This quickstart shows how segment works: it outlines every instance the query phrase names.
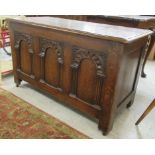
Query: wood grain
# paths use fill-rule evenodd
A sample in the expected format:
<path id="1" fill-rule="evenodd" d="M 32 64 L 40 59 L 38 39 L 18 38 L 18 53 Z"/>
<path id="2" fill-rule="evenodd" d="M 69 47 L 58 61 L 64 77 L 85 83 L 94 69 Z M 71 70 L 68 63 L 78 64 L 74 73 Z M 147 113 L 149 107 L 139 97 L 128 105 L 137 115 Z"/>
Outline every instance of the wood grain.
<path id="1" fill-rule="evenodd" d="M 126 29 L 126 37 L 121 35 L 122 38 L 129 38 L 135 36 L 130 41 L 120 42 L 118 35 L 119 34 L 112 31 L 108 32 L 111 37 L 107 37 L 104 33 L 100 33 L 101 37 L 96 37 L 99 31 L 94 31 L 82 28 L 82 26 L 87 26 L 86 22 L 80 22 L 79 26 L 77 21 L 65 20 L 61 20 L 57 18 L 40 18 L 30 18 L 30 21 L 26 19 L 25 21 L 17 20 L 12 19 L 8 20 L 11 37 L 11 43 L 14 68 L 14 77 L 17 87 L 20 83 L 23 80 L 28 82 L 34 86 L 51 94 L 56 99 L 61 102 L 65 103 L 99 120 L 98 126 L 102 131 L 105 136 L 111 130 L 116 116 L 117 110 L 121 105 L 127 105 L 131 106 L 134 100 L 139 77 L 145 52 L 145 47 L 148 40 L 148 35 L 152 32 L 145 30 L 141 30 L 133 34 L 132 28 L 127 28 L 119 27 L 120 34 L 123 34 Z M 101 32 L 106 31 L 106 27 L 109 27 L 109 30 L 117 27 L 113 26 L 103 26 L 99 24 L 88 24 L 88 26 L 96 28 L 96 30 L 103 28 Z M 71 24 L 66 32 L 65 24 Z M 59 28 L 55 28 L 55 24 L 59 24 Z M 76 27 L 80 27 L 80 31 L 77 31 Z M 33 23 L 31 20 L 38 22 Z M 50 22 L 50 26 L 46 24 Z M 24 41 L 24 45 L 20 43 Z M 144 34 L 140 36 L 137 34 Z"/>

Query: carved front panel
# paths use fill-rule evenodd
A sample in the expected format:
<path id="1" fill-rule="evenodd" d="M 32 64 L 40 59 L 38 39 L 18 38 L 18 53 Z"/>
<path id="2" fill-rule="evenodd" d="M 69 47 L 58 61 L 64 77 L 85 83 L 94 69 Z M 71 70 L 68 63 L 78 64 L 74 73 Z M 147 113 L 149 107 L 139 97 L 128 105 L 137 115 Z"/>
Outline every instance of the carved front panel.
<path id="1" fill-rule="evenodd" d="M 63 57 L 62 44 L 58 42 L 54 41 L 48 39 L 40 38 L 40 49 L 41 67 L 41 75 L 40 82 L 44 83 L 52 87 L 61 89 L 62 85 L 61 86 L 62 78 L 62 70 L 63 62 Z"/>
<path id="2" fill-rule="evenodd" d="M 88 103 L 92 104 L 96 104 L 100 105 L 100 102 L 101 92 L 103 84 L 103 80 L 105 76 L 104 69 L 105 71 L 105 67 L 106 55 L 101 51 L 96 51 L 84 49 L 77 47 L 73 47 L 72 54 L 73 54 L 72 59 L 72 66 L 71 64 L 72 70 L 72 86 L 71 95 L 73 95 L 78 98 L 87 102 Z"/>
<path id="3" fill-rule="evenodd" d="M 20 73 L 25 74 L 31 78 L 34 78 L 33 67 L 33 53 L 34 55 L 33 47 L 33 43 L 32 36 L 27 34 L 16 32 L 14 33 L 15 41 L 15 45 L 17 61 L 17 71 L 22 72 Z"/>
<path id="4" fill-rule="evenodd" d="M 29 75 L 31 74 L 31 60 L 28 50 L 28 46 L 26 42 L 22 41 L 21 42 L 20 47 L 22 50 L 22 52 L 20 54 L 21 66 L 21 70 L 25 73 Z"/>

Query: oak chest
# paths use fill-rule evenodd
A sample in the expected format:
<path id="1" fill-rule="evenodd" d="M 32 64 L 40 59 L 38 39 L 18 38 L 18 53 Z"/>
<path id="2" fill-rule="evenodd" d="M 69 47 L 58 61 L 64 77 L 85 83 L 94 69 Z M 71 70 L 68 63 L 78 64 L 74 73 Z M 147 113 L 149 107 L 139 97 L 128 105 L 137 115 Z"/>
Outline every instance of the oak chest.
<path id="1" fill-rule="evenodd" d="M 147 43 L 148 37 L 152 32 L 148 30 L 143 30 L 139 29 L 86 22 L 49 17 L 28 17 L 30 18 L 18 19 L 8 19 L 11 36 L 12 53 L 13 57 L 14 79 L 18 87 L 22 80 L 26 81 L 35 86 L 49 93 L 59 100 L 76 108 L 83 112 L 88 114 L 93 117 L 97 118 L 99 121 L 98 127 L 103 131 L 103 134 L 107 134 L 111 129 L 118 108 L 122 105 L 128 105 L 128 108 L 133 103 L 137 85 Z"/>

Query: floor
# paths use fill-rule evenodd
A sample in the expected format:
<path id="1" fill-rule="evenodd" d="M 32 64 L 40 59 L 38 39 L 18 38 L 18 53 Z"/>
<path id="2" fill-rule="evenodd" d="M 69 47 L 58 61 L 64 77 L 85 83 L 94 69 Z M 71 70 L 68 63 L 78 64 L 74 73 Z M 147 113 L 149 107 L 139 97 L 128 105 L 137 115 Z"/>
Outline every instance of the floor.
<path id="1" fill-rule="evenodd" d="M 0 85 L 1 83 L 1 78 L 2 72 L 3 74 L 12 70 L 12 58 L 6 54 L 2 48 L 0 48 Z M 11 51 L 10 47 L 6 47 L 6 49 L 8 52 L 12 52 Z"/>
<path id="2" fill-rule="evenodd" d="M 12 74 L 11 76 L 3 77 L 3 81 L 1 87 L 9 91 L 23 99 L 39 108 L 52 115 L 76 129 L 82 132 L 92 138 L 105 139 L 109 138 L 118 139 L 131 139 L 140 138 L 138 139 L 145 138 L 155 138 L 155 122 L 154 124 L 155 116 L 155 109 L 137 126 L 134 125 L 136 121 L 153 99 L 155 96 L 155 61 L 148 61 L 145 70 L 147 74 L 147 78 L 140 78 L 137 91 L 136 97 L 133 106 L 129 109 L 125 109 L 121 110 L 117 116 L 112 130 L 107 136 L 103 136 L 101 131 L 99 131 L 97 126 L 97 122 L 76 111 L 61 103 L 54 101 L 50 96 L 45 93 L 41 92 L 38 90 L 33 88 L 32 86 L 25 82 L 22 82 L 22 85 L 18 88 L 15 86 Z"/>

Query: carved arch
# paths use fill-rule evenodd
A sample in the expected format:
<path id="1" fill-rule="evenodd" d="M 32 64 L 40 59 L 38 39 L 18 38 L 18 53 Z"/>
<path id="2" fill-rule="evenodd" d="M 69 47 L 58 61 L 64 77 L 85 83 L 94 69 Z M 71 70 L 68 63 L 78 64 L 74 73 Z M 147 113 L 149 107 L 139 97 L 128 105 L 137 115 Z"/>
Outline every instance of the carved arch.
<path id="1" fill-rule="evenodd" d="M 104 52 L 95 51 L 87 49 L 85 49 L 78 47 L 73 47 L 72 52 L 73 56 L 72 59 L 71 69 L 72 67 L 72 83 L 71 94 L 75 96 L 77 96 L 78 78 L 78 72 L 80 68 L 81 64 L 81 62 L 85 59 L 91 59 L 95 65 L 96 67 L 96 82 L 95 99 L 94 104 L 100 104 L 101 90 L 102 90 L 103 80 L 105 77 L 105 72 L 104 74 L 105 68 L 106 54 L 105 56 Z"/>
<path id="2" fill-rule="evenodd" d="M 56 52 L 57 56 L 58 70 L 58 75 L 59 79 L 58 80 L 58 84 L 57 88 L 61 89 L 62 75 L 62 67 L 64 62 L 63 53 L 62 47 L 62 43 L 47 39 L 41 38 L 40 39 L 40 53 L 39 55 L 41 59 L 41 75 L 40 82 L 44 83 L 48 84 L 49 83 L 46 83 L 45 78 L 45 61 L 46 51 L 50 48 L 54 48 Z"/>
<path id="3" fill-rule="evenodd" d="M 14 33 L 15 41 L 15 46 L 14 46 L 16 50 L 17 54 L 16 52 L 17 60 L 17 71 L 21 72 L 21 73 L 25 74 L 22 70 L 21 69 L 21 60 L 20 62 L 21 50 L 23 49 L 20 49 L 21 45 L 22 40 L 23 41 L 26 42 L 28 46 L 28 50 L 30 57 L 30 63 L 31 67 L 30 71 L 31 69 L 30 73 L 31 71 L 30 75 L 28 75 L 26 74 L 26 75 L 34 79 L 35 77 L 33 71 L 33 53 L 34 55 L 33 46 L 33 37 L 31 35 L 23 33 L 17 32 Z"/>

